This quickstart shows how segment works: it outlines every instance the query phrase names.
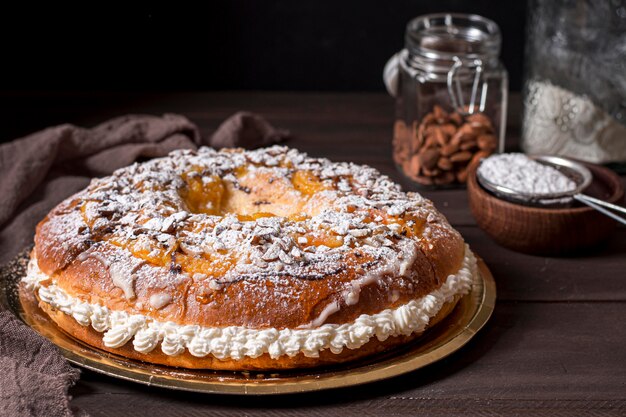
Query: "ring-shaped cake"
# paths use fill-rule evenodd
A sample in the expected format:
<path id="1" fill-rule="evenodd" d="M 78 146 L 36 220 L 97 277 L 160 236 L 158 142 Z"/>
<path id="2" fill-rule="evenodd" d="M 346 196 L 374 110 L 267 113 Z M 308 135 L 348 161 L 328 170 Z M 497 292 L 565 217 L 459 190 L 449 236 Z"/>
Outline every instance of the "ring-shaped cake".
<path id="1" fill-rule="evenodd" d="M 175 151 L 168 156 L 120 169 L 108 177 L 93 180 L 88 188 L 58 204 L 38 226 L 25 285 L 34 292 L 42 309 L 65 331 L 88 344 L 124 356 L 153 363 L 190 368 L 241 370 L 291 369 L 324 365 L 362 358 L 412 340 L 451 312 L 458 299 L 469 292 L 477 261 L 461 237 L 430 202 L 416 193 L 405 193 L 387 177 L 367 166 L 312 158 L 293 149 L 277 146 L 253 151 L 200 149 Z"/>

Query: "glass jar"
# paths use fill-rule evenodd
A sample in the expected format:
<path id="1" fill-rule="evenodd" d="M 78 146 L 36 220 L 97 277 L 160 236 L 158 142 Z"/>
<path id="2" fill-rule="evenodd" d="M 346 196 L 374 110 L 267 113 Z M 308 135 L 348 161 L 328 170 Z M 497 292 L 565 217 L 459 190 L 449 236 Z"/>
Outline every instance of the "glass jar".
<path id="1" fill-rule="evenodd" d="M 529 29 L 526 44 L 527 58 L 525 72 L 524 101 L 524 116 L 522 134 L 522 148 L 529 153 L 555 154 L 596 163 L 613 163 L 614 167 L 626 172 L 626 0 L 601 1 L 587 0 L 531 0 L 529 4 Z"/>
<path id="2" fill-rule="evenodd" d="M 414 18 L 406 27 L 405 48 L 393 57 L 386 66 L 384 76 L 387 87 L 396 98 L 396 119 L 393 138 L 393 158 L 400 170 L 408 177 L 420 185 L 429 186 L 447 186 L 466 182 L 468 166 L 497 151 L 502 150 L 505 130 L 508 83 L 508 74 L 499 59 L 501 43 L 500 30 L 494 22 L 476 15 L 454 14 L 433 14 Z"/>

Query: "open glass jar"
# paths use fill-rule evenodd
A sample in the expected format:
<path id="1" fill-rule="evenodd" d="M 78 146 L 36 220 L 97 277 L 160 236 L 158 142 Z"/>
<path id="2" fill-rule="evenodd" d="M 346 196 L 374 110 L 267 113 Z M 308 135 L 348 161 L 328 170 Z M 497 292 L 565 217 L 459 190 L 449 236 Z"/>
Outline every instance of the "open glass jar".
<path id="1" fill-rule="evenodd" d="M 503 148 L 505 127 L 508 84 L 507 72 L 498 58 L 501 45 L 500 30 L 494 22 L 476 15 L 454 14 L 432 14 L 416 18 L 409 22 L 406 29 L 405 48 L 393 57 L 386 66 L 384 76 L 387 87 L 396 98 L 396 117 L 393 140 L 393 159 L 405 175 L 417 183 L 426 186 L 446 186 L 465 183 L 469 165 Z"/>

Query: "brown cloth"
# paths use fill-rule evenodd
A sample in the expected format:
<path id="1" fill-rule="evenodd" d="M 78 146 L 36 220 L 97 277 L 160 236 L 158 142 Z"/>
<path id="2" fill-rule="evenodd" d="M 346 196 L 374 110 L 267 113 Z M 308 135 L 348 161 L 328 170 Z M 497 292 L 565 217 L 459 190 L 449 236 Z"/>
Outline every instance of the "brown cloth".
<path id="1" fill-rule="evenodd" d="M 92 177 L 107 175 L 119 168 L 137 161 L 166 155 L 175 148 L 195 149 L 199 146 L 254 148 L 279 142 L 288 138 L 289 132 L 275 129 L 260 116 L 241 111 L 227 119 L 207 141 L 202 139 L 196 126 L 183 116 L 168 114 L 161 116 L 126 116 L 114 119 L 90 129 L 69 125 L 56 126 L 0 146 L 0 264 L 5 264 L 32 242 L 36 224 L 59 202 L 87 186 Z M 68 389 L 78 378 L 79 372 L 67 364 L 54 345 L 31 330 L 0 305 L 0 416 L 66 416 L 74 415 L 69 406 Z"/>
<path id="2" fill-rule="evenodd" d="M 0 368 L 2 372 L 0 379 L 0 416 L 72 416 L 67 393 L 69 386 L 74 384 L 79 378 L 79 371 L 71 366 L 60 354 L 55 346 L 22 323 L 10 313 L 6 311 L 0 311 Z M 76 415 L 86 415 L 76 410 Z"/>

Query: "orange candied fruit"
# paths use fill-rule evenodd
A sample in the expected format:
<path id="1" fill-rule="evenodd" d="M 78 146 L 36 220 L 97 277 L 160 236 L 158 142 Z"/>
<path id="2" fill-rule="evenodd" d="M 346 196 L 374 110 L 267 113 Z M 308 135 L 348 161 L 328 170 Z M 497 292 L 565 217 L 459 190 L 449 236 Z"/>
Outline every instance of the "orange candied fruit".
<path id="1" fill-rule="evenodd" d="M 204 181 L 202 176 L 192 171 L 193 172 L 183 174 L 182 177 L 186 185 L 180 192 L 183 199 L 191 212 L 196 213 L 202 213 L 212 215 L 216 215 L 220 214 L 222 205 L 226 192 L 226 188 L 223 182 L 217 175 L 211 175 L 209 181 Z"/>
<path id="2" fill-rule="evenodd" d="M 275 217 L 275 214 L 268 212 L 254 212 L 256 213 L 246 214 L 238 214 L 237 217 L 239 221 L 254 221 L 260 218 L 267 217 Z"/>
<path id="3" fill-rule="evenodd" d="M 339 247 L 343 245 L 343 241 L 342 237 L 329 233 L 322 231 L 317 231 L 306 235 L 300 235 L 307 239 L 307 243 L 301 246 L 320 246 L 324 245 L 330 248 L 334 248 Z M 296 242 L 298 237 L 295 238 Z"/>
<path id="4" fill-rule="evenodd" d="M 328 189 L 328 187 L 316 176 L 310 171 L 300 170 L 302 171 L 296 171 L 293 175 L 291 181 L 294 188 L 304 195 L 307 196 L 311 196 L 318 192 Z"/>

